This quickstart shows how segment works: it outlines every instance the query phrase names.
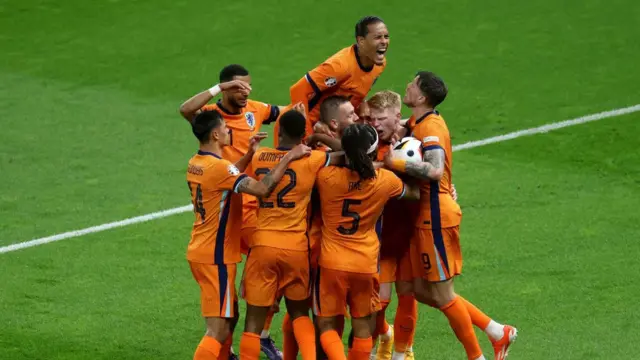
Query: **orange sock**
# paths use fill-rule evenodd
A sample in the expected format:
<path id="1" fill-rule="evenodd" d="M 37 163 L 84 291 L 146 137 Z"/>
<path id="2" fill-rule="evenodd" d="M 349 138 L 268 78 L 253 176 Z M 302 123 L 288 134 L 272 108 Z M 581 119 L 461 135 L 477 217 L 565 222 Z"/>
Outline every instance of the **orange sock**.
<path id="1" fill-rule="evenodd" d="M 343 315 L 338 315 L 336 318 L 337 326 L 336 330 L 341 340 L 343 335 L 345 323 L 345 316 Z"/>
<path id="2" fill-rule="evenodd" d="M 346 360 L 346 357 L 344 353 L 344 347 L 342 343 L 341 338 L 335 330 L 330 330 L 321 334 L 320 338 L 321 344 L 329 360 Z"/>
<path id="3" fill-rule="evenodd" d="M 195 352 L 194 356 L 194 360 L 217 360 L 222 346 L 217 340 L 212 337 L 208 336 L 204 336 L 198 346 Z"/>
<path id="4" fill-rule="evenodd" d="M 412 346 L 415 333 L 417 318 L 417 303 L 413 295 L 398 295 L 398 305 L 396 315 L 394 321 L 394 347 L 396 352 L 404 353 L 408 347 Z"/>
<path id="5" fill-rule="evenodd" d="M 261 349 L 260 344 L 260 336 L 256 334 L 252 333 L 244 332 L 242 335 L 240 345 L 240 360 L 258 360 L 260 357 L 260 353 Z"/>
<path id="6" fill-rule="evenodd" d="M 473 324 L 483 330 L 485 330 L 489 324 L 492 319 L 484 313 L 471 303 L 459 295 L 458 297 L 464 304 L 469 314 Z"/>
<path id="7" fill-rule="evenodd" d="M 231 345 L 232 347 L 233 337 L 231 333 L 227 338 L 227 339 L 222 345 L 219 355 L 218 359 L 221 360 L 228 360 L 230 355 Z"/>
<path id="8" fill-rule="evenodd" d="M 315 359 L 316 353 L 315 334 L 315 330 L 312 320 L 307 316 L 302 316 L 295 319 L 292 323 L 296 341 L 300 350 L 303 360 L 310 360 Z"/>
<path id="9" fill-rule="evenodd" d="M 482 355 L 482 351 L 475 335 L 472 322 L 466 307 L 459 297 L 456 298 L 441 308 L 440 309 L 448 319 L 451 327 L 459 341 L 461 342 L 465 349 L 468 359 L 476 359 Z"/>
<path id="10" fill-rule="evenodd" d="M 273 318 L 275 314 L 275 312 L 271 310 L 270 309 L 266 319 L 265 320 L 265 324 L 263 330 L 263 334 L 265 333 L 269 333 Z"/>
<path id="11" fill-rule="evenodd" d="M 351 360 L 368 360 L 371 352 L 373 343 L 371 337 L 364 339 L 355 337 L 354 339 L 352 348 L 349 350 L 349 354 L 348 359 Z"/>
<path id="12" fill-rule="evenodd" d="M 299 349 L 294 333 L 294 329 L 289 314 L 285 313 L 282 326 L 283 334 L 283 360 L 295 360 L 297 357 Z"/>

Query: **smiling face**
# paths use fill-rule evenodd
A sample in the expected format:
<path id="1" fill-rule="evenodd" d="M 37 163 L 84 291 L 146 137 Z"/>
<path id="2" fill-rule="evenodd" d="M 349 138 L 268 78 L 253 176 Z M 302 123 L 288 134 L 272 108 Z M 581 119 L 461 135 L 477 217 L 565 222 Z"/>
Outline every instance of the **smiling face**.
<path id="1" fill-rule="evenodd" d="M 358 36 L 357 39 L 358 48 L 361 56 L 365 57 L 371 61 L 374 65 L 383 65 L 384 63 L 389 44 L 389 32 L 386 26 L 383 22 L 375 22 L 377 23 L 372 23 L 367 26 L 367 32 L 366 36 Z"/>

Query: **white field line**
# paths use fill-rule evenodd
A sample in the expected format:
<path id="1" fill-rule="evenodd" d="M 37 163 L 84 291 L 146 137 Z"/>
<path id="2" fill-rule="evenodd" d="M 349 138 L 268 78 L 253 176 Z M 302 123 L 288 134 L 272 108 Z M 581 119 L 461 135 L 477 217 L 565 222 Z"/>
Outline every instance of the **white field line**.
<path id="1" fill-rule="evenodd" d="M 192 205 L 187 205 L 113 222 L 91 227 L 27 241 L 15 243 L 7 246 L 0 247 L 0 254 L 19 250 L 49 243 L 99 232 L 162 218 L 181 213 L 192 211 Z M 610 118 L 640 111 L 640 104 L 631 106 L 593 114 L 573 119 L 556 122 L 537 127 L 517 131 L 476 141 L 473 141 L 453 146 L 453 151 L 456 151 L 478 147 L 522 137 L 551 131 L 567 127 Z"/>

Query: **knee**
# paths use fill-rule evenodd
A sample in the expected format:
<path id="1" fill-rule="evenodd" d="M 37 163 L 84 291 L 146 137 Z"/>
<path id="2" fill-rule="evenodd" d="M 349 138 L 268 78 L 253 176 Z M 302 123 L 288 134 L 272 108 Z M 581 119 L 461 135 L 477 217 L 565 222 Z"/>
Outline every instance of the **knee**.
<path id="1" fill-rule="evenodd" d="M 206 337 L 207 336 L 214 338 L 220 343 L 224 343 L 231 334 L 228 321 L 225 319 L 220 319 L 226 321 L 220 321 L 213 323 L 207 323 Z"/>

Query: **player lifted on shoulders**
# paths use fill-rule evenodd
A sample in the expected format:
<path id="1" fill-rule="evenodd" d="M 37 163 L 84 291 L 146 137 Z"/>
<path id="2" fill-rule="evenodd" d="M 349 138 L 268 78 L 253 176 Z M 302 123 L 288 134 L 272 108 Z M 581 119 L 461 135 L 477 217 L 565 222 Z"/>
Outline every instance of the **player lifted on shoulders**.
<path id="1" fill-rule="evenodd" d="M 341 50 L 310 71 L 290 88 L 291 104 L 302 102 L 305 106 L 307 111 L 307 127 L 306 134 L 310 135 L 313 131 L 313 127 L 319 120 L 319 105 L 328 97 L 332 95 L 339 95 L 347 97 L 355 108 L 359 107 L 375 82 L 386 66 L 386 54 L 389 44 L 389 31 L 381 18 L 374 16 L 366 16 L 359 20 L 355 27 L 355 33 L 356 43 Z"/>
<path id="2" fill-rule="evenodd" d="M 349 352 L 349 359 L 368 359 L 372 348 L 372 343 L 370 323 L 372 314 L 379 310 L 379 297 L 378 266 L 379 242 L 378 233 L 380 217 L 384 206 L 389 199 L 407 197 L 418 198 L 418 190 L 405 186 L 401 180 L 390 171 L 383 169 L 374 169 L 373 163 L 378 145 L 377 133 L 370 125 L 354 124 L 345 129 L 341 140 L 346 159 L 346 167 L 330 167 L 320 171 L 317 182 L 321 203 L 323 221 L 321 250 L 314 291 L 314 311 L 318 317 L 318 323 L 321 334 L 321 344 L 330 359 L 346 359 L 342 342 L 336 330 L 336 316 L 344 315 L 348 304 L 351 313 L 354 336 L 353 345 Z"/>
<path id="3" fill-rule="evenodd" d="M 419 179 L 421 196 L 420 208 L 410 252 L 414 280 L 413 284 L 416 300 L 441 310 L 448 320 L 457 337 L 464 347 L 469 359 L 485 359 L 473 329 L 474 324 L 486 332 L 493 344 L 496 360 L 505 359 L 508 354 L 508 348 L 517 335 L 517 330 L 511 326 L 498 324 L 465 299 L 455 293 L 453 278 L 462 272 L 462 258 L 459 239 L 459 226 L 462 214 L 459 206 L 452 196 L 452 150 L 449 131 L 444 120 L 435 109 L 447 96 L 447 88 L 442 80 L 432 72 L 419 72 L 407 86 L 404 103 L 412 109 L 413 115 L 409 123 L 412 127 L 413 136 L 422 142 L 423 150 L 423 162 L 409 162 L 386 156 L 385 161 L 388 167 Z M 404 354 L 393 353 L 395 359 L 404 359 Z"/>
<path id="4" fill-rule="evenodd" d="M 240 172 L 245 169 L 264 134 L 258 134 L 251 139 L 248 151 L 235 165 L 221 157 L 224 148 L 229 142 L 229 133 L 224 121 L 217 111 L 205 111 L 198 114 L 192 121 L 192 131 L 200 143 L 199 152 L 190 159 L 187 172 L 187 178 L 195 214 L 195 219 L 187 252 L 187 258 L 193 275 L 201 289 L 201 306 L 207 329 L 194 355 L 194 359 L 199 360 L 218 359 L 223 344 L 229 337 L 231 330 L 231 322 L 237 311 L 237 300 L 235 288 L 236 264 L 241 260 L 239 231 L 242 218 L 242 200 L 238 193 L 246 193 L 262 197 L 270 194 L 284 174 L 287 166 L 291 161 L 306 155 L 310 152 L 309 148 L 301 145 L 290 152 L 261 181 L 257 181 Z"/>
<path id="5" fill-rule="evenodd" d="M 249 150 L 249 139 L 259 131 L 262 125 L 274 122 L 287 107 L 273 105 L 249 99 L 251 91 L 251 77 L 247 69 L 237 64 L 226 65 L 220 72 L 219 77 L 220 83 L 195 95 L 183 103 L 180 108 L 180 112 L 185 119 L 191 121 L 195 115 L 204 110 L 215 110 L 221 114 L 229 130 L 229 145 L 224 147 L 222 151 L 222 157 L 232 162 L 238 161 Z M 242 249 L 245 254 L 256 226 L 256 219 L 257 201 L 255 197 L 244 194 L 243 199 L 243 217 L 241 234 L 242 244 Z M 280 360 L 282 355 L 268 335 L 271 316 L 263 333 L 262 344 L 263 350 L 270 360 Z M 214 98 L 222 92 L 222 96 L 215 104 L 208 104 Z"/>

